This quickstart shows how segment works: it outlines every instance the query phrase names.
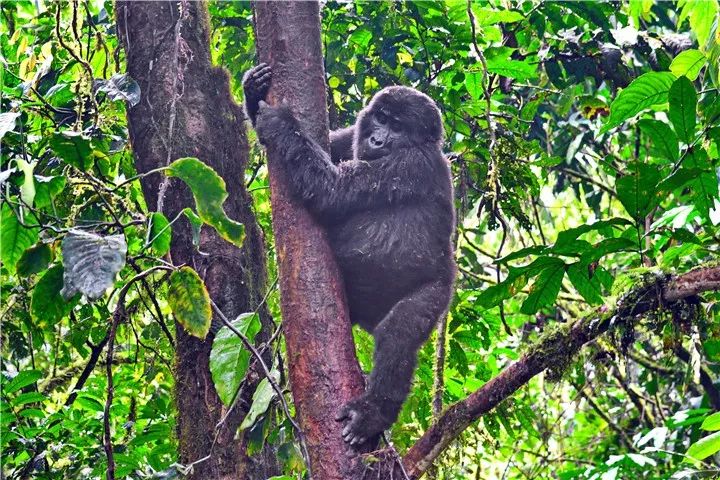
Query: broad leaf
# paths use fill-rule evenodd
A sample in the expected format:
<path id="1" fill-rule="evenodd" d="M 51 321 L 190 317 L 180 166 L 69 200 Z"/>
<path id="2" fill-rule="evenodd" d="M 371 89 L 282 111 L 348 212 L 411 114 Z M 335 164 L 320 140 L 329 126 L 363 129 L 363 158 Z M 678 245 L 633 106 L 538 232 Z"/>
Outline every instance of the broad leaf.
<path id="1" fill-rule="evenodd" d="M 638 77 L 629 85 L 619 93 L 615 100 L 611 103 L 610 110 L 610 115 L 606 123 L 600 131 L 600 133 L 606 132 L 612 128 L 621 124 L 626 120 L 636 115 L 645 109 L 654 105 L 666 103 L 668 99 L 668 93 L 672 84 L 675 80 L 675 76 L 671 73 L 667 72 L 649 72 Z"/>
<path id="2" fill-rule="evenodd" d="M 164 256 L 170 249 L 171 242 L 172 238 L 172 227 L 165 215 L 159 212 L 153 212 L 149 218 L 150 225 L 148 235 L 148 241 L 159 256 Z"/>
<path id="3" fill-rule="evenodd" d="M 597 305 L 602 303 L 602 285 L 598 276 L 590 276 L 589 267 L 587 263 L 583 262 L 578 262 L 568 266 L 567 271 L 568 277 L 573 285 L 588 303 Z"/>
<path id="4" fill-rule="evenodd" d="M 2 139 L 5 134 L 14 130 L 16 124 L 16 120 L 21 114 L 21 112 L 5 112 L 0 114 L 0 139 Z"/>
<path id="5" fill-rule="evenodd" d="M 711 431 L 715 431 L 720 430 L 720 412 L 716 412 L 706 418 L 703 422 L 701 426 L 703 430 Z"/>
<path id="6" fill-rule="evenodd" d="M 127 74 L 116 73 L 108 80 L 96 80 L 96 86 L 97 90 L 107 93 L 111 100 L 123 100 L 128 102 L 132 107 L 139 103 L 141 96 L 141 92 L 139 84 Z"/>
<path id="7" fill-rule="evenodd" d="M 3 203 L 2 207 L 0 223 L 0 258 L 4 267 L 10 272 L 14 272 L 18 261 L 24 252 L 37 241 L 39 231 L 35 228 L 31 229 L 23 227 L 16 217 L 14 212 L 7 203 Z"/>
<path id="8" fill-rule="evenodd" d="M 74 297 L 67 302 L 61 293 L 63 286 L 63 266 L 58 264 L 47 270 L 37 283 L 33 289 L 30 307 L 31 316 L 34 320 L 42 325 L 51 325 L 56 323 L 69 313 L 80 298 Z"/>
<path id="9" fill-rule="evenodd" d="M 53 135 L 50 141 L 50 147 L 62 160 L 84 172 L 92 166 L 92 149 L 89 138 L 78 132 L 68 131 L 63 131 Z"/>
<path id="10" fill-rule="evenodd" d="M 707 61 L 706 57 L 701 51 L 694 49 L 689 49 L 678 54 L 673 60 L 669 68 L 672 73 L 678 77 L 684 76 L 692 81 L 696 80 L 701 70 L 705 65 Z"/>
<path id="11" fill-rule="evenodd" d="M 64 269 L 64 286 L 61 293 L 67 299 L 79 292 L 85 295 L 88 299 L 93 300 L 103 296 L 106 290 L 114 284 L 116 275 L 125 264 L 127 245 L 123 235 L 102 236 L 79 230 L 71 230 L 66 236 L 62 244 L 62 250 Z"/>
<path id="12" fill-rule="evenodd" d="M 702 460 L 720 451 L 720 432 L 716 432 L 702 438 L 690 446 L 687 451 L 687 455 L 698 460 Z"/>
<path id="13" fill-rule="evenodd" d="M 167 301 L 176 319 L 191 335 L 204 339 L 209 331 L 212 318 L 210 298 L 204 283 L 197 273 L 192 268 L 185 266 L 173 272 L 170 277 Z"/>
<path id="14" fill-rule="evenodd" d="M 41 241 L 37 244 L 27 249 L 22 255 L 17 263 L 17 272 L 19 276 L 26 277 L 44 271 L 53 260 L 53 253 L 50 245 Z"/>
<path id="15" fill-rule="evenodd" d="M 478 100 L 482 96 L 483 92 L 482 77 L 482 73 L 478 72 L 465 72 L 465 85 L 467 90 L 470 95 L 474 100 Z"/>
<path id="16" fill-rule="evenodd" d="M 688 144 L 692 143 L 694 138 L 696 123 L 696 115 L 697 93 L 691 81 L 686 77 L 679 77 L 673 84 L 670 89 L 668 98 L 669 102 L 669 107 L 668 116 L 681 140 Z"/>
<path id="17" fill-rule="evenodd" d="M 242 246 L 245 234 L 243 225 L 228 218 L 225 213 L 222 206 L 228 195 L 224 180 L 211 168 L 195 158 L 183 158 L 175 161 L 168 167 L 167 174 L 182 179 L 190 188 L 194 197 L 199 217 L 206 223 L 214 228 L 223 238 L 239 247 Z"/>
<path id="18" fill-rule="evenodd" d="M 636 170 L 631 174 L 616 180 L 616 189 L 618 197 L 623 206 L 630 215 L 639 223 L 658 203 L 659 201 L 660 192 L 657 187 L 660 180 L 660 173 L 657 168 L 651 165 L 643 164 L 635 164 L 633 168 Z"/>
<path id="19" fill-rule="evenodd" d="M 554 259 L 551 263 L 543 269 L 537 277 L 531 288 L 527 298 L 521 307 L 521 312 L 527 314 L 534 314 L 540 309 L 553 303 L 554 302 L 561 287 L 562 281 L 565 271 L 565 263 L 558 259 Z"/>
<path id="20" fill-rule="evenodd" d="M 510 59 L 495 58 L 493 59 L 488 59 L 487 62 L 488 72 L 498 74 L 502 76 L 516 79 L 522 81 L 537 78 L 538 74 L 538 67 L 528 62 Z"/>
<path id="21" fill-rule="evenodd" d="M 684 163 L 691 171 L 699 172 L 688 184 L 693 193 L 691 199 L 699 214 L 705 219 L 710 221 L 710 210 L 713 209 L 715 200 L 719 198 L 719 188 L 716 174 L 705 150 L 701 148 L 696 148 L 689 152 Z"/>
<path id="22" fill-rule="evenodd" d="M 676 134 L 666 123 L 652 119 L 641 119 L 637 124 L 643 133 L 648 136 L 651 142 L 650 156 L 672 162 L 676 162 L 679 157 L 679 142 Z"/>
<path id="23" fill-rule="evenodd" d="M 220 398 L 227 407 L 231 404 L 238 387 L 244 378 L 249 364 L 250 353 L 244 345 L 241 339 L 228 327 L 224 325 L 219 331 L 213 342 L 209 360 L 209 364 L 214 384 Z M 234 327 L 252 342 L 260 327 L 258 315 L 251 312 L 242 314 L 232 322 Z"/>
<path id="24" fill-rule="evenodd" d="M 271 384 L 267 378 L 263 378 L 260 382 L 253 396 L 252 404 L 248 413 L 241 424 L 238 430 L 243 430 L 253 425 L 259 416 L 263 414 L 267 409 L 270 403 L 276 394 Z M 276 383 L 277 382 L 280 374 L 275 370 L 270 373 Z"/>
<path id="25" fill-rule="evenodd" d="M 38 370 L 23 370 L 5 384 L 3 386 L 3 393 L 6 395 L 13 393 L 39 380 L 44 375 Z"/>

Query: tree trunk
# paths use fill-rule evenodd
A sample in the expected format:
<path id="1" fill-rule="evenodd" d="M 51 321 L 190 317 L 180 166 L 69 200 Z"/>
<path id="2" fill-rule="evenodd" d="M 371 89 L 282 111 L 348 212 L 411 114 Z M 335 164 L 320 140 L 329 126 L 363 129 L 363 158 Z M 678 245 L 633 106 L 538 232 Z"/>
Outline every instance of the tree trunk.
<path id="1" fill-rule="evenodd" d="M 280 273 L 281 304 L 292 394 L 309 453 L 313 480 L 349 479 L 354 477 L 354 455 L 348 456 L 348 449 L 341 437 L 342 425 L 332 420 L 342 405 L 364 391 L 363 379 L 356 358 L 342 281 L 324 231 L 303 207 L 291 199 L 286 184 L 287 180 L 274 161 L 275 152 L 268 150 L 274 234 L 276 239 Z M 328 135 L 325 80 L 321 48 L 319 6 L 317 2 L 256 2 L 255 9 L 257 48 L 260 60 L 273 66 L 273 83 L 268 96 L 270 103 L 287 102 L 300 120 L 305 131 L 327 149 Z"/>
<path id="2" fill-rule="evenodd" d="M 137 170 L 143 172 L 166 165 L 178 158 L 188 156 L 197 157 L 217 171 L 226 181 L 229 197 L 225 204 L 226 214 L 245 225 L 247 237 L 241 250 L 223 240 L 210 229 L 202 229 L 199 254 L 194 248 L 188 221 L 183 217 L 173 225 L 172 260 L 175 265 L 189 264 L 203 277 L 211 297 L 228 318 L 254 310 L 261 301 L 266 287 L 265 255 L 262 235 L 251 210 L 251 200 L 244 186 L 244 171 L 248 157 L 248 146 L 243 123 L 244 113 L 231 97 L 227 72 L 211 65 L 207 8 L 204 3 L 159 1 L 121 1 L 116 6 L 118 34 L 127 55 L 127 71 L 141 86 L 142 99 L 135 107 L 128 107 L 129 129 Z M 209 459 L 195 465 L 190 479 L 252 478 L 266 478 L 277 473 L 272 468 L 250 471 L 244 439 L 234 440 L 237 428 L 248 408 L 255 386 L 252 382 L 243 392 L 244 399 L 220 429 L 213 448 L 217 424 L 226 410 L 216 392 L 209 370 L 209 354 L 214 337 L 212 333 L 203 341 L 187 334 L 180 325 L 176 325 L 176 349 L 175 396 L 178 413 L 177 426 L 181 463 L 188 464 L 210 455 Z M 163 212 L 170 220 L 186 207 L 194 205 L 190 191 L 180 182 L 157 174 L 143 178 L 142 187 L 149 210 Z M 258 337 L 259 342 L 266 340 L 273 323 L 264 307 L 260 312 L 263 328 Z"/>

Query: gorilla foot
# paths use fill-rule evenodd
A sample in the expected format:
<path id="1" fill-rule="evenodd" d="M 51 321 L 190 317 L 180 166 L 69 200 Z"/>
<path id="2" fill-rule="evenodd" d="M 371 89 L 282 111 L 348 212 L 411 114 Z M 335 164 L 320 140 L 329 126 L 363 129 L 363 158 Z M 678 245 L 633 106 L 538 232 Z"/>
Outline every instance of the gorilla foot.
<path id="1" fill-rule="evenodd" d="M 392 422 L 387 421 L 380 410 L 375 404 L 364 397 L 360 397 L 347 403 L 340 411 L 336 417 L 336 421 L 343 422 L 344 426 L 342 433 L 343 439 L 352 446 L 359 446 L 370 440 L 375 440 L 384 430 L 390 426 Z"/>

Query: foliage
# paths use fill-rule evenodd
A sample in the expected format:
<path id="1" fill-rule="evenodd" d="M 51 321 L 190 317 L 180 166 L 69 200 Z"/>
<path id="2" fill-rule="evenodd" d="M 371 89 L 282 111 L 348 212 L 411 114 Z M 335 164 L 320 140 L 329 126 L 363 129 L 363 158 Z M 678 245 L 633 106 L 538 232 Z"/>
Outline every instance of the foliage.
<path id="1" fill-rule="evenodd" d="M 323 34 L 331 127 L 347 126 L 368 98 L 383 85 L 411 84 L 434 98 L 442 110 L 456 191 L 458 282 L 447 324 L 442 399 L 446 406 L 484 385 L 545 332 L 552 332 L 594 308 L 611 309 L 623 289 L 637 285 L 647 268 L 678 273 L 717 259 L 720 212 L 718 177 L 720 138 L 720 44 L 717 0 L 590 2 L 328 2 L 323 9 Z M 165 171 L 142 175 L 177 175 L 191 187 L 197 207 L 174 219 L 147 208 L 128 141 L 125 107 L 144 98 L 135 81 L 124 73 L 123 52 L 118 46 L 111 2 L 1 2 L 0 134 L 2 377 L 2 475 L 6 478 L 98 478 L 104 475 L 103 420 L 107 385 L 103 362 L 110 326 L 124 287 L 127 319 L 119 325 L 113 365 L 114 397 L 109 416 L 119 479 L 172 473 L 177 456 L 170 319 L 202 338 L 210 327 L 211 309 L 203 283 L 189 265 L 177 270 L 168 256 L 175 222 L 191 221 L 197 246 L 201 228 L 213 227 L 227 240 L 240 246 L 245 230 L 223 212 L 227 181 L 195 159 L 178 159 Z M 560 368 L 565 374 L 554 384 L 539 376 L 464 434 L 437 462 L 434 478 L 667 478 L 718 473 L 718 407 L 711 401 L 720 358 L 717 295 L 705 295 L 699 314 L 686 318 L 664 312 L 590 345 Z M 251 452 L 271 444 L 288 479 L 304 471 L 292 429 L 269 381 L 258 389 L 244 423 Z M 250 2 L 211 3 L 213 60 L 229 69 L 238 100 L 242 73 L 255 62 Z M 78 230 L 105 240 L 119 235 L 127 247 L 126 261 L 116 263 L 91 295 L 63 298 L 64 274 L 76 263 L 63 243 Z M 398 449 L 408 448 L 431 423 L 436 346 L 430 341 L 422 348 L 415 384 L 391 436 Z M 251 355 L 226 327 L 215 342 L 210 367 L 223 402 L 230 404 L 242 382 Z M 259 147 L 253 142 L 246 180 L 270 253 L 266 263 L 275 277 L 267 175 Z M 277 382 L 286 387 L 285 366 L 276 360 L 283 347 L 280 334 L 268 345 Z M 372 337 L 359 333 L 356 338 L 362 368 L 371 369 Z M 258 329 L 256 316 L 249 312 L 234 325 L 252 341 Z M 81 258 L 105 267 L 113 263 L 97 252 Z M 276 318 L 281 317 L 273 290 L 267 300 Z"/>

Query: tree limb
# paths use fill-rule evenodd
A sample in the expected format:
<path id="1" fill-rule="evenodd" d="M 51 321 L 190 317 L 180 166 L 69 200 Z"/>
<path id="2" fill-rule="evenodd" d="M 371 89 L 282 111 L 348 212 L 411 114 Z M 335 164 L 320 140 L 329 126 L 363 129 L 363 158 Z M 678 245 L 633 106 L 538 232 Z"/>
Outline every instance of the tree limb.
<path id="1" fill-rule="evenodd" d="M 603 307 L 569 325 L 565 325 L 546 334 L 518 360 L 465 399 L 451 406 L 425 433 L 406 454 L 403 459 L 404 466 L 411 478 L 416 479 L 422 476 L 444 449 L 464 430 L 483 415 L 491 410 L 541 372 L 575 355 L 584 345 L 627 319 L 667 306 L 674 302 L 687 299 L 705 291 L 720 290 L 720 266 L 704 266 L 675 277 L 659 274 L 645 281 L 622 297 L 612 312 Z"/>

